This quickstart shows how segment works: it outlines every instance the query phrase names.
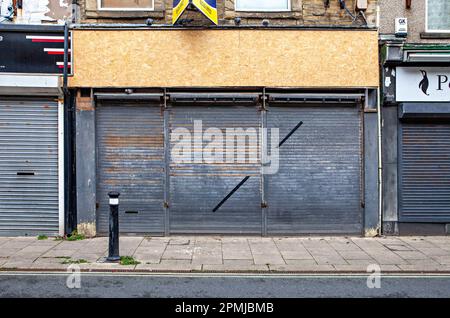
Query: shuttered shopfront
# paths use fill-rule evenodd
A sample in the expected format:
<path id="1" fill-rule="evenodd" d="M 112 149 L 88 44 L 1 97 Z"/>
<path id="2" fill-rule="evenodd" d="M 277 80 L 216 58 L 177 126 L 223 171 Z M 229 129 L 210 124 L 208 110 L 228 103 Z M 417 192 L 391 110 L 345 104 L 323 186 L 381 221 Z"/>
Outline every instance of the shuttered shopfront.
<path id="1" fill-rule="evenodd" d="M 107 193 L 114 190 L 120 192 L 120 228 L 123 233 L 156 233 L 165 234 L 190 233 L 213 234 L 300 234 L 333 233 L 360 234 L 362 230 L 362 126 L 361 105 L 354 102 L 343 104 L 318 104 L 313 106 L 294 104 L 281 105 L 268 103 L 264 106 L 259 95 L 208 94 L 193 97 L 188 94 L 170 97 L 167 105 L 153 105 L 147 101 L 102 101 L 97 103 L 96 113 L 97 165 L 97 227 L 100 234 L 107 233 L 109 211 Z M 279 171 L 268 175 L 262 174 L 262 155 L 261 128 L 279 128 L 280 140 L 288 135 L 301 120 L 303 125 L 289 137 L 280 149 Z M 209 161 L 203 156 L 213 140 L 207 135 L 218 131 L 223 134 L 223 140 L 218 143 L 223 146 L 222 161 Z M 244 147 L 236 141 L 231 148 L 226 148 L 226 129 L 240 129 L 236 136 L 246 141 Z M 181 160 L 176 156 L 181 139 L 190 150 L 189 155 Z M 248 132 L 256 131 L 258 142 L 250 145 Z M 216 210 L 217 205 L 245 179 L 244 183 Z M 235 161 L 227 162 L 227 151 L 232 151 Z M 194 129 L 200 127 L 201 135 Z M 244 163 L 236 158 L 245 158 Z"/>
<path id="2" fill-rule="evenodd" d="M 59 170 L 60 154 L 61 149 L 60 142 L 59 107 L 63 106 L 53 99 L 0 98 L 0 235 L 58 235 L 61 227 L 62 217 L 61 212 L 62 198 L 59 192 L 62 171 Z"/>
<path id="3" fill-rule="evenodd" d="M 107 101 L 99 102 L 96 112 L 97 162 L 97 201 L 97 229 L 99 234 L 107 234 L 109 227 L 109 215 L 108 192 L 115 190 L 121 191 L 120 204 L 120 231 L 124 233 L 164 233 L 164 148 L 163 115 L 159 104 L 153 105 L 147 102 Z"/>
<path id="4" fill-rule="evenodd" d="M 400 166 L 399 184 L 400 194 L 400 222 L 450 222 L 450 125 L 447 119 L 447 123 L 433 123 L 429 121 L 409 122 L 400 123 Z"/>
<path id="5" fill-rule="evenodd" d="M 267 114 L 267 121 L 269 129 L 279 127 L 281 136 L 285 136 L 300 121 L 304 122 L 301 127 L 280 149 L 280 168 L 277 174 L 267 176 L 268 233 L 347 233 L 360 234 L 362 229 L 361 186 L 361 111 L 355 104 L 344 107 L 336 105 L 323 105 L 325 106 L 301 107 L 290 106 L 274 107 L 269 107 Z"/>

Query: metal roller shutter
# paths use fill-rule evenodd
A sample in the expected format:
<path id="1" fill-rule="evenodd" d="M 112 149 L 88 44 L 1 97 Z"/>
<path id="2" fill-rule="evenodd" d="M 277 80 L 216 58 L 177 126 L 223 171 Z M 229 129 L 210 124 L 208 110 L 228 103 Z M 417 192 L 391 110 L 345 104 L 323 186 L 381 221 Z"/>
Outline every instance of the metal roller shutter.
<path id="1" fill-rule="evenodd" d="M 96 110 L 97 166 L 97 200 L 98 204 L 97 215 L 97 229 L 100 234 L 108 233 L 109 215 L 108 191 L 117 191 L 121 192 L 119 213 L 120 225 L 120 233 L 164 233 L 164 152 L 163 113 L 159 106 L 150 106 L 144 103 L 122 102 L 115 102 L 111 101 L 99 103 Z"/>
<path id="2" fill-rule="evenodd" d="M 400 222 L 450 222 L 450 124 L 414 123 L 402 123 L 400 130 L 400 174 L 399 178 L 400 202 Z"/>
<path id="3" fill-rule="evenodd" d="M 0 235 L 58 235 L 59 225 L 58 170 L 58 102 L 47 100 L 0 100 Z"/>
<path id="4" fill-rule="evenodd" d="M 171 157 L 170 170 L 170 233 L 261 233 L 262 216 L 261 211 L 260 161 L 259 155 L 256 163 L 231 163 L 227 164 L 219 163 L 195 163 L 192 155 L 192 161 L 183 163 L 175 162 Z M 170 109 L 170 125 L 171 133 L 178 128 L 187 128 L 192 134 L 194 126 L 194 120 L 202 120 L 203 131 L 213 127 L 218 128 L 223 132 L 228 128 L 259 129 L 261 121 L 261 115 L 256 107 L 234 106 L 214 106 L 210 107 L 202 106 L 178 106 Z M 250 176 L 249 180 L 216 212 L 211 211 L 245 176 Z M 233 151 L 245 151 L 247 157 L 250 151 L 259 153 L 259 149 L 238 149 L 236 142 Z M 171 152 L 176 141 L 171 139 Z M 205 139 L 202 146 L 206 145 Z"/>
<path id="5" fill-rule="evenodd" d="M 302 120 L 303 124 L 280 149 L 280 168 L 277 174 L 266 176 L 267 225 L 269 234 L 285 233 L 301 234 L 330 233 L 360 234 L 362 230 L 361 187 L 361 117 L 358 106 L 346 107 L 327 105 L 323 106 L 296 107 L 292 106 L 270 107 L 267 112 L 267 128 L 280 128 L 280 139 L 285 136 Z"/>

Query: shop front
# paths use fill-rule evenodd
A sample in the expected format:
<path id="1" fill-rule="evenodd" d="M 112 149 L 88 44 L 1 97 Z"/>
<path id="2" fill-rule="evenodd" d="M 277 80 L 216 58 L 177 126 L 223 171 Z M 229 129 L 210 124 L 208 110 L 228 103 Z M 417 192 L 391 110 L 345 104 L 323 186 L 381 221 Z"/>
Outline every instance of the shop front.
<path id="1" fill-rule="evenodd" d="M 120 191 L 120 230 L 127 234 L 245 234 L 258 235 L 307 234 L 366 234 L 376 232 L 379 224 L 378 195 L 377 95 L 378 75 L 376 64 L 377 32 L 372 30 L 315 30 L 293 29 L 240 30 L 236 28 L 207 30 L 151 29 L 131 30 L 79 28 L 73 30 L 74 76 L 69 80 L 70 87 L 77 90 L 77 182 L 79 231 L 107 235 L 109 211 L 107 192 Z M 267 43 L 255 52 L 256 43 Z M 340 47 L 337 55 L 330 47 Z"/>
<path id="2" fill-rule="evenodd" d="M 0 201 L 0 235 L 61 235 L 65 234 L 64 167 L 64 97 L 60 78 L 62 73 L 64 42 L 64 27 L 55 26 L 35 26 L 5 25 L 0 28 Z"/>
<path id="3" fill-rule="evenodd" d="M 388 65 L 385 69 L 385 83 L 392 82 L 392 87 L 386 86 L 386 92 L 392 92 L 383 106 L 385 162 L 385 180 L 394 190 L 392 195 L 386 194 L 385 203 L 385 226 L 387 234 L 444 234 L 449 232 L 448 225 L 450 221 L 450 127 L 450 60 L 446 62 L 445 59 L 448 54 L 448 47 L 436 45 L 419 46 L 402 50 L 402 61 L 394 66 Z"/>

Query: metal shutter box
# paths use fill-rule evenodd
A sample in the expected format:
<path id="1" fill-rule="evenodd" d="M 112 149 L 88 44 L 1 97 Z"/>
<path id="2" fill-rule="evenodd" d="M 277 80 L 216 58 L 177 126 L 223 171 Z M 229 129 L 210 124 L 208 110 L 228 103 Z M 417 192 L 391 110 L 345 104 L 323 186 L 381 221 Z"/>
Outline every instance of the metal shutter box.
<path id="1" fill-rule="evenodd" d="M 348 107 L 326 105 L 298 107 L 292 106 L 269 107 L 267 114 L 267 128 L 280 128 L 280 140 L 285 136 L 302 120 L 303 124 L 280 149 L 279 173 L 266 176 L 267 225 L 269 234 L 333 233 L 360 234 L 362 230 L 361 184 L 361 114 L 357 105 Z"/>
<path id="2" fill-rule="evenodd" d="M 109 223 L 109 213 L 108 192 L 117 191 L 121 192 L 119 209 L 120 233 L 153 233 L 164 234 L 164 135 L 163 131 L 164 121 L 160 106 L 153 106 L 143 103 L 105 101 L 98 104 L 96 111 L 97 165 L 97 229 L 100 234 L 108 233 Z"/>
<path id="3" fill-rule="evenodd" d="M 399 192 L 400 222 L 450 222 L 450 124 L 414 123 L 401 123 L 399 138 L 400 142 L 399 174 Z"/>
<path id="4" fill-rule="evenodd" d="M 58 170 L 58 103 L 50 100 L 9 100 L 5 99 L 0 101 L 0 235 L 58 235 L 59 225 Z"/>
<path id="5" fill-rule="evenodd" d="M 261 209 L 260 164 L 259 155 L 255 163 L 214 163 L 195 163 L 193 154 L 192 160 L 182 163 L 176 162 L 171 153 L 170 173 L 170 233 L 261 233 L 262 216 Z M 258 133 L 262 117 L 256 106 L 209 106 L 176 106 L 170 109 L 170 122 L 171 136 L 177 128 L 188 129 L 193 135 L 194 121 L 202 121 L 203 131 L 213 127 L 217 128 L 224 132 L 226 128 L 254 128 Z M 216 212 L 211 211 L 245 176 L 250 176 L 249 180 Z M 251 149 L 247 147 L 243 149 L 235 144 L 232 150 L 236 153 L 245 151 L 247 157 L 250 152 L 259 154 L 259 146 Z M 177 141 L 171 138 L 171 152 L 172 152 Z M 208 143 L 203 139 L 203 148 Z M 196 153 L 202 149 L 193 149 Z"/>

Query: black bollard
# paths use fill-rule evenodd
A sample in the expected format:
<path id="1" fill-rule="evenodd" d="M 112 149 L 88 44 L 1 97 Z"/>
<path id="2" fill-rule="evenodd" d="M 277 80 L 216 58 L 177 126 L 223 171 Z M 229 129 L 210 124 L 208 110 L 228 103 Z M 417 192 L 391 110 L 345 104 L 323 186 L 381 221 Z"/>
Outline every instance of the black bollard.
<path id="1" fill-rule="evenodd" d="M 109 250 L 107 260 L 111 262 L 116 262 L 120 260 L 119 249 L 119 200 L 120 192 L 109 192 L 110 215 L 109 222 Z"/>

